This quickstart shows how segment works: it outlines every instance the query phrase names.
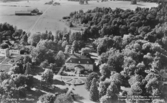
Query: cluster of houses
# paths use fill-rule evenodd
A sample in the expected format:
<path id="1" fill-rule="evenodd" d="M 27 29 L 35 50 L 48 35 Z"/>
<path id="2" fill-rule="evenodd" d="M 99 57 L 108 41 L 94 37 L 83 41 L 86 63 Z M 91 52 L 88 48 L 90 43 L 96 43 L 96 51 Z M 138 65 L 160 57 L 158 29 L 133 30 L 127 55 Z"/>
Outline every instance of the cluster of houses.
<path id="1" fill-rule="evenodd" d="M 79 3 L 82 4 L 88 4 L 88 0 L 79 0 Z"/>

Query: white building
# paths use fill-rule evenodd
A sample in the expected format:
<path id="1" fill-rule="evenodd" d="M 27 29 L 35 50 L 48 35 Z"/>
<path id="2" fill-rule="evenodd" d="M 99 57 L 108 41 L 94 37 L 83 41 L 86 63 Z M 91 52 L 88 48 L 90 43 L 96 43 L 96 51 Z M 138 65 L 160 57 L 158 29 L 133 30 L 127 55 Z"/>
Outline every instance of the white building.
<path id="1" fill-rule="evenodd" d="M 66 61 L 65 65 L 67 69 L 77 69 L 78 68 L 87 70 L 92 71 L 93 71 L 93 64 L 94 64 L 92 60 L 91 59 L 91 58 L 86 57 L 86 56 L 75 53 L 73 54 L 71 54 L 71 55 Z"/>
<path id="2" fill-rule="evenodd" d="M 14 57 L 20 55 L 20 50 L 16 50 L 8 49 L 0 49 L 0 56 L 10 57 Z"/>

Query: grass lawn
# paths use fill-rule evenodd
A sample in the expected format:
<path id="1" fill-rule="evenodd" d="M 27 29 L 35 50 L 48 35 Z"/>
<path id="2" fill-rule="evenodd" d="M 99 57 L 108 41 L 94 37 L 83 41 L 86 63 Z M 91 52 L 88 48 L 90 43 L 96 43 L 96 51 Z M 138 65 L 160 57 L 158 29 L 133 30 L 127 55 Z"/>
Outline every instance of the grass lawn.
<path id="1" fill-rule="evenodd" d="M 0 70 L 5 71 L 3 72 L 8 72 L 11 67 L 11 65 L 6 65 L 0 64 Z"/>
<path id="2" fill-rule="evenodd" d="M 6 58 L 6 59 L 2 61 L 2 64 L 7 64 L 11 59 L 10 58 Z"/>
<path id="3" fill-rule="evenodd" d="M 73 89 L 75 89 L 74 92 L 75 96 L 76 94 L 75 98 L 77 99 L 76 102 L 77 103 L 100 103 L 98 102 L 94 102 L 89 99 L 89 90 L 88 92 L 85 88 L 85 85 L 81 85 L 83 86 L 77 86 Z"/>

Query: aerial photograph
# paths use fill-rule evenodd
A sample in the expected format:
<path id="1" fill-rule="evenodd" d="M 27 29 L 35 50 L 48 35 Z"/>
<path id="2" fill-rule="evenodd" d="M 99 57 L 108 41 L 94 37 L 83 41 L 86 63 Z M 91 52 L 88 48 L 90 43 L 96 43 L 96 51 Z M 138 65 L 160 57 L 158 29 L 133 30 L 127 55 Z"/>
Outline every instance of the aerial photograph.
<path id="1" fill-rule="evenodd" d="M 167 103 L 167 0 L 0 0 L 0 103 Z"/>

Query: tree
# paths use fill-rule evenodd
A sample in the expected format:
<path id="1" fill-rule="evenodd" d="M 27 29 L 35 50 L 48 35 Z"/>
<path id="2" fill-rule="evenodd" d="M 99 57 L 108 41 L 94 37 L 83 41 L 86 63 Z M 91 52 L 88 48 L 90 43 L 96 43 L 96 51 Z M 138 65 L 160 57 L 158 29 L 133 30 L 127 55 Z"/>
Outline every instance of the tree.
<path id="1" fill-rule="evenodd" d="M 75 39 L 75 41 L 73 41 L 72 46 L 72 48 L 70 48 L 74 51 L 72 52 L 76 52 L 79 48 L 78 47 L 78 43 Z"/>
<path id="2" fill-rule="evenodd" d="M 64 53 L 71 53 L 71 45 L 66 45 Z"/>
<path id="3" fill-rule="evenodd" d="M 21 72 L 21 71 L 18 65 L 14 65 L 14 66 L 10 68 L 10 71 L 16 74 L 22 73 Z"/>
<path id="4" fill-rule="evenodd" d="M 120 35 L 123 35 L 128 33 L 128 27 L 126 25 L 122 25 L 119 29 L 120 29 Z"/>
<path id="5" fill-rule="evenodd" d="M 40 33 L 36 33 L 29 36 L 31 37 L 28 38 L 28 42 L 33 46 L 36 46 L 37 44 L 40 40 L 41 34 Z"/>
<path id="6" fill-rule="evenodd" d="M 97 38 L 99 35 L 99 30 L 98 26 L 94 25 L 92 27 L 91 25 L 90 31 L 91 35 L 88 36 L 92 38 Z"/>
<path id="7" fill-rule="evenodd" d="M 26 74 L 30 74 L 31 72 L 31 65 L 32 67 L 31 63 L 28 62 L 25 64 L 26 68 L 24 73 Z"/>
<path id="8" fill-rule="evenodd" d="M 113 73 L 112 75 L 111 73 L 110 80 L 116 84 L 119 89 L 120 87 L 124 82 L 124 78 L 123 77 L 120 73 L 116 73 L 110 72 Z"/>
<path id="9" fill-rule="evenodd" d="M 48 60 L 43 61 L 40 65 L 41 66 L 39 67 L 46 68 L 49 66 Z"/>
<path id="10" fill-rule="evenodd" d="M 39 101 L 41 102 L 39 103 L 54 103 L 54 101 L 56 97 L 52 94 L 45 94 L 41 96 L 40 96 L 38 100 Z"/>
<path id="11" fill-rule="evenodd" d="M 51 84 L 53 80 L 53 71 L 49 69 L 45 69 L 45 70 L 42 74 L 42 79 L 47 83 Z"/>
<path id="12" fill-rule="evenodd" d="M 139 82 L 134 83 L 131 87 L 131 92 L 132 94 L 130 95 L 141 95 L 143 91 L 141 87 L 142 84 Z"/>
<path id="13" fill-rule="evenodd" d="M 65 48 L 68 44 L 69 43 L 65 40 L 66 41 L 63 41 L 61 46 L 62 46 L 63 49 L 65 49 Z"/>
<path id="14" fill-rule="evenodd" d="M 102 96 L 100 100 L 101 103 L 117 103 L 118 99 L 117 95 L 119 92 L 119 90 L 114 82 L 110 82 L 110 84 L 106 90 L 106 95 Z"/>
<path id="15" fill-rule="evenodd" d="M 106 95 L 111 96 L 119 93 L 119 90 L 116 83 L 111 81 L 111 82 L 108 88 L 107 87 L 107 91 Z"/>
<path id="16" fill-rule="evenodd" d="M 57 70 L 56 70 L 57 64 L 55 63 L 51 63 L 50 62 L 49 67 L 52 71 L 59 71 Z"/>
<path id="17" fill-rule="evenodd" d="M 142 82 L 143 78 L 141 75 L 134 75 L 136 76 L 131 76 L 131 78 L 129 80 L 129 84 L 132 85 L 137 82 Z"/>
<path id="18" fill-rule="evenodd" d="M 111 103 L 112 101 L 111 97 L 106 95 L 102 96 L 100 99 L 100 103 Z"/>
<path id="19" fill-rule="evenodd" d="M 65 63 L 65 53 L 64 55 L 63 51 L 60 50 L 57 54 L 56 58 L 55 58 L 57 66 L 60 67 Z"/>
<path id="20" fill-rule="evenodd" d="M 5 72 L 0 72 L 0 83 L 6 79 L 9 79 L 10 76 Z"/>
<path id="21" fill-rule="evenodd" d="M 23 32 L 23 30 L 21 29 L 19 29 L 15 31 L 12 35 L 14 37 L 21 37 L 21 35 Z"/>
<path id="22" fill-rule="evenodd" d="M 24 56 L 23 63 L 25 64 L 29 62 L 30 63 L 31 63 L 31 59 L 30 56 L 26 56 L 28 55 Z"/>
<path id="23" fill-rule="evenodd" d="M 32 75 L 26 75 L 26 83 L 25 81 L 27 89 L 29 90 L 33 87 L 34 81 L 34 79 Z"/>
<path id="24" fill-rule="evenodd" d="M 124 66 L 123 64 L 124 69 L 126 69 L 128 75 L 131 76 L 133 74 L 136 69 L 136 61 L 130 57 L 125 56 L 124 59 Z"/>
<path id="25" fill-rule="evenodd" d="M 89 48 L 82 48 L 81 51 L 81 55 L 83 55 L 88 56 L 91 51 Z"/>
<path id="26" fill-rule="evenodd" d="M 117 96 L 119 92 L 119 90 L 114 82 L 111 82 L 110 86 L 107 88 L 106 96 L 109 96 L 110 97 L 109 101 L 110 99 L 110 102 L 115 103 L 117 103 L 118 99 L 118 96 Z"/>
<path id="27" fill-rule="evenodd" d="M 154 78 L 150 79 L 147 83 L 145 87 L 150 94 L 154 94 L 153 90 L 154 92 L 156 88 L 157 90 L 160 86 L 161 85 L 159 80 L 157 79 L 159 78 Z"/>
<path id="28" fill-rule="evenodd" d="M 63 37 L 62 31 L 59 30 L 58 29 L 54 35 L 54 42 L 59 42 L 57 41 L 62 40 L 62 35 Z"/>
<path id="29" fill-rule="evenodd" d="M 104 52 L 106 52 L 106 50 L 105 46 L 104 46 L 101 44 L 100 43 L 97 47 L 97 51 L 98 55 L 100 55 Z"/>
<path id="30" fill-rule="evenodd" d="M 16 87 L 20 87 L 23 86 L 23 88 L 26 84 L 26 76 L 21 74 L 14 74 L 12 78 L 13 78 L 14 84 L 15 82 Z"/>
<path id="31" fill-rule="evenodd" d="M 43 40 L 47 40 L 49 37 L 50 36 L 46 33 L 42 33 L 40 39 Z"/>
<path id="32" fill-rule="evenodd" d="M 22 36 L 22 37 L 20 41 L 22 43 L 20 44 L 27 45 L 28 41 L 28 37 L 26 33 Z"/>
<path id="33" fill-rule="evenodd" d="M 153 88 L 152 95 L 153 96 L 160 96 L 160 92 L 158 88 L 154 89 Z"/>
<path id="34" fill-rule="evenodd" d="M 147 82 L 154 78 L 160 78 L 160 75 L 156 73 L 152 72 L 149 72 L 147 76 L 146 75 L 145 79 Z"/>
<path id="35" fill-rule="evenodd" d="M 98 39 L 94 41 L 94 43 L 97 47 L 97 53 L 100 55 L 105 52 L 112 47 L 113 47 L 113 41 L 112 37 L 110 37 L 106 36 L 102 38 L 98 38 Z"/>
<path id="36" fill-rule="evenodd" d="M 15 88 L 16 87 L 14 81 L 11 79 L 8 79 L 4 80 L 1 84 L 2 89 L 3 87 L 4 95 L 6 95 L 8 97 L 9 97 L 11 88 L 14 87 Z"/>
<path id="37" fill-rule="evenodd" d="M 69 39 L 71 40 L 69 40 L 71 43 L 76 40 L 77 42 L 77 40 L 81 40 L 82 38 L 82 36 L 80 32 L 75 32 L 70 34 L 70 38 Z"/>
<path id="38" fill-rule="evenodd" d="M 110 77 L 110 73 L 111 71 L 109 66 L 107 66 L 109 65 L 105 63 L 105 64 L 100 65 L 100 72 L 101 74 L 104 78 L 104 80 L 101 81 L 104 81 L 105 79 L 105 78 L 109 78 Z"/>
<path id="39" fill-rule="evenodd" d="M 70 21 L 69 20 L 68 25 L 70 28 L 74 26 L 72 22 Z"/>
<path id="40" fill-rule="evenodd" d="M 91 100 L 96 102 L 97 101 L 99 100 L 99 94 L 97 86 L 97 81 L 95 77 L 92 81 L 90 89 L 90 98 Z"/>
<path id="41" fill-rule="evenodd" d="M 91 72 L 93 73 L 90 73 L 86 79 L 85 85 L 87 90 L 88 90 L 89 92 L 90 88 L 93 78 L 98 78 L 98 74 L 95 72 Z"/>
<path id="42" fill-rule="evenodd" d="M 109 55 L 108 62 L 107 62 L 109 66 L 111 66 L 115 71 L 119 72 L 123 70 L 123 68 L 122 68 L 124 57 L 123 59 L 123 54 L 118 51 L 114 52 L 114 53 Z"/>
<path id="43" fill-rule="evenodd" d="M 99 97 L 101 97 L 105 95 L 108 87 L 110 85 L 110 81 L 100 81 L 99 86 Z"/>
<path id="44" fill-rule="evenodd" d="M 114 48 L 115 46 L 115 48 L 120 50 L 122 47 L 122 37 L 120 36 L 114 36 L 113 39 L 113 43 L 114 41 L 113 46 Z"/>
<path id="45" fill-rule="evenodd" d="M 58 44 L 51 40 L 41 40 L 36 47 L 37 48 L 34 48 L 31 52 L 31 56 L 34 58 L 36 58 L 38 63 L 40 63 L 44 61 L 44 60 L 48 60 L 49 63 L 51 63 L 55 61 L 55 59 L 54 58 L 58 51 L 56 51 L 60 49 L 59 48 Z"/>
<path id="46" fill-rule="evenodd" d="M 14 92 L 10 94 L 12 95 L 11 98 L 26 98 L 26 88 L 22 86 L 17 88 L 12 88 L 12 90 L 10 91 Z"/>
<path id="47" fill-rule="evenodd" d="M 82 40 L 78 40 L 78 44 L 77 42 L 78 46 L 78 48 L 80 51 L 82 47 L 83 49 L 85 46 L 85 42 Z"/>

